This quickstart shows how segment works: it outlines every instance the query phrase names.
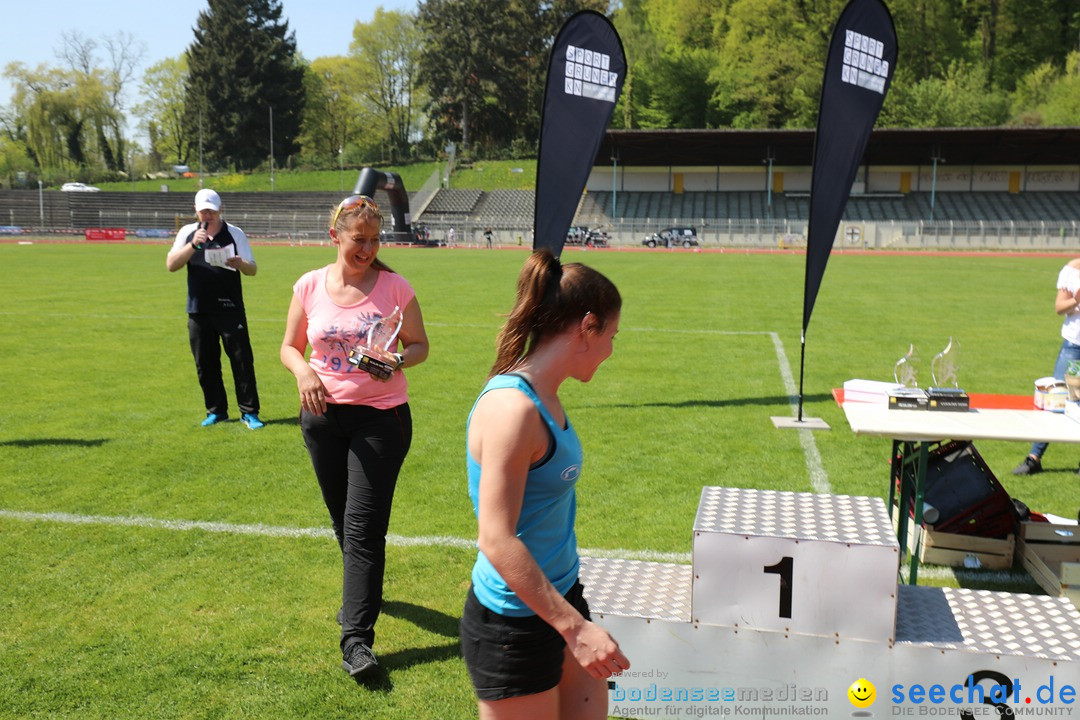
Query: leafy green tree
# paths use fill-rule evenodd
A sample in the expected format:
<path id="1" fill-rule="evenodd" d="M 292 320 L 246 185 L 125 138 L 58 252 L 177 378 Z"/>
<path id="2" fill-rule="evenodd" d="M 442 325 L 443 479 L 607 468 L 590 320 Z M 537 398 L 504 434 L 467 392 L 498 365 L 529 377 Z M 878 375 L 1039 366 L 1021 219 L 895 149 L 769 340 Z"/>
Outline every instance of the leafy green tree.
<path id="1" fill-rule="evenodd" d="M 1048 126 L 1075 126 L 1080 118 L 1080 51 L 1075 51 L 1068 54 L 1065 65 L 1065 70 L 1057 80 L 1047 90 L 1045 100 L 1036 107 L 1041 116 L 1043 123 Z"/>
<path id="2" fill-rule="evenodd" d="M 187 165 L 191 160 L 192 142 L 192 131 L 190 114 L 185 107 L 185 86 L 188 73 L 185 55 L 174 58 L 167 58 L 150 67 L 144 74 L 141 90 L 146 100 L 135 108 L 136 114 L 142 118 L 141 125 L 147 132 L 149 139 L 149 153 L 164 162 Z"/>
<path id="3" fill-rule="evenodd" d="M 825 0 L 815 3 L 780 0 L 729 0 L 712 15 L 713 38 L 717 48 L 717 66 L 709 77 L 715 87 L 713 100 L 721 125 L 743 128 L 766 127 L 812 127 L 816 122 L 825 58 L 833 24 L 845 5 L 844 0 Z"/>
<path id="4" fill-rule="evenodd" d="M 418 7 L 418 22 L 424 34 L 424 43 L 420 58 L 420 77 L 429 95 L 427 110 L 430 130 L 438 141 L 459 140 L 468 153 L 475 141 L 489 148 L 506 148 L 516 139 L 518 145 L 534 146 L 539 134 L 539 119 L 550 51 L 555 34 L 569 16 L 584 8 L 602 8 L 605 3 L 594 0 L 558 0 L 549 3 L 538 0 L 422 0 Z"/>
<path id="5" fill-rule="evenodd" d="M 98 73 L 88 74 L 41 65 L 33 71 L 17 61 L 6 66 L 5 75 L 12 79 L 15 89 L 12 103 L 20 125 L 25 128 L 25 143 L 28 153 L 41 170 L 86 174 L 105 167 L 98 149 L 102 138 L 97 131 L 102 127 L 103 118 L 108 118 L 113 111 L 107 100 L 108 95 Z"/>
<path id="6" fill-rule="evenodd" d="M 217 163 L 242 169 L 256 168 L 269 157 L 272 144 L 276 163 L 296 152 L 304 106 L 303 67 L 296 54 L 295 34 L 289 31 L 287 22 L 282 20 L 281 0 L 208 0 L 208 9 L 200 13 L 194 30 L 195 38 L 186 51 L 189 71 L 185 102 L 189 125 L 198 132 L 200 112 L 204 151 Z M 273 124 L 273 141 L 269 133 Z"/>
<path id="7" fill-rule="evenodd" d="M 84 107 L 90 122 L 89 130 L 93 133 L 95 153 L 108 170 L 124 171 L 127 141 L 124 136 L 126 91 L 145 52 L 145 45 L 139 42 L 130 34 L 120 32 L 102 37 L 101 41 L 105 47 L 107 59 L 104 67 L 98 57 L 98 39 L 84 36 L 78 30 L 62 33 L 63 43 L 58 54 L 78 76 L 78 84 L 94 98 L 100 92 L 105 100 L 98 105 Z"/>
<path id="8" fill-rule="evenodd" d="M 912 84 L 892 87 L 878 121 L 878 126 L 907 127 L 974 127 L 1003 125 L 1009 117 L 1008 97 L 1003 93 L 987 93 L 986 65 L 964 65 L 955 61 L 942 77 L 930 77 Z"/>
<path id="9" fill-rule="evenodd" d="M 970 50 L 967 56 L 969 60 L 978 59 L 987 66 L 990 85 L 1009 91 L 1013 90 L 1020 78 L 1044 62 L 1050 62 L 1061 69 L 1066 53 L 1076 48 L 1080 25 L 1080 7 L 1075 0 L 969 0 L 959 5 L 958 10 Z"/>
<path id="10" fill-rule="evenodd" d="M 493 2 L 486 0 L 421 0 L 418 6 L 418 22 L 425 36 L 424 47 L 420 56 L 420 77 L 428 90 L 429 98 L 428 113 L 436 136 L 443 140 L 460 139 L 464 151 L 468 152 L 471 140 L 472 115 L 491 93 L 493 69 L 488 57 L 487 48 L 494 25 L 493 18 L 501 15 L 500 11 L 506 4 L 504 0 Z"/>
<path id="11" fill-rule="evenodd" d="M 369 131 L 374 127 L 378 127 L 382 121 L 362 100 L 361 78 L 365 71 L 355 58 L 338 56 L 315 59 L 305 70 L 305 91 L 307 99 L 300 140 L 302 159 L 323 166 L 335 166 L 344 161 L 343 155 L 367 155 L 386 138 L 383 134 Z"/>
<path id="12" fill-rule="evenodd" d="M 32 172 L 35 166 L 27 153 L 25 144 L 9 137 L 0 134 L 0 178 L 9 188 L 14 187 L 17 172 Z"/>
<path id="13" fill-rule="evenodd" d="M 365 102 L 375 109 L 378 123 L 371 128 L 381 128 L 389 145 L 401 158 L 408 155 L 410 140 L 419 132 L 418 113 L 423 99 L 418 79 L 420 50 L 422 45 L 422 36 L 413 16 L 395 11 L 385 11 L 379 6 L 371 23 L 355 23 L 350 51 L 360 78 L 360 93 Z"/>
<path id="14" fill-rule="evenodd" d="M 966 36 L 961 19 L 958 15 L 959 4 L 937 0 L 896 0 L 889 5 L 898 37 L 897 71 L 910 83 L 933 77 L 942 77 L 954 60 L 976 60 L 967 56 L 965 45 Z"/>

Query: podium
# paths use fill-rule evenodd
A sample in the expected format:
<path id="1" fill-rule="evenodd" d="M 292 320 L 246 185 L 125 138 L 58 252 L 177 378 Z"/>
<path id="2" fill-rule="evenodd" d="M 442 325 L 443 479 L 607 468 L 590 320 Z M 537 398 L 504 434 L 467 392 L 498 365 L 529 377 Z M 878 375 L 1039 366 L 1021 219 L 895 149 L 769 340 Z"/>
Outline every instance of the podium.
<path id="1" fill-rule="evenodd" d="M 694 523 L 692 565 L 622 560 L 582 558 L 581 578 L 594 620 L 613 634 L 633 666 L 609 681 L 609 714 L 618 717 L 735 717 L 960 716 L 963 711 L 976 718 L 1004 704 L 1021 713 L 1068 714 L 1080 693 L 1080 614 L 1066 598 L 898 584 L 899 546 L 881 498 L 705 487 Z M 856 683 L 876 688 L 871 702 L 853 703 L 847 692 Z"/>

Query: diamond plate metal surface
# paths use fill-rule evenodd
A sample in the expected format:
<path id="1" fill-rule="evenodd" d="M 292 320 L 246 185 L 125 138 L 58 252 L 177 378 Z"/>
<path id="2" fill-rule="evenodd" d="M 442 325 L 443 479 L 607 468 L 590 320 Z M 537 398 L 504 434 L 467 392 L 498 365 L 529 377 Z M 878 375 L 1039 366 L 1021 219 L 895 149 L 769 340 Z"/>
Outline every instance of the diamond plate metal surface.
<path id="1" fill-rule="evenodd" d="M 868 545 L 897 546 L 897 539 L 881 498 L 718 487 L 704 487 L 694 525 L 695 533 L 728 533 L 740 535 L 777 537 Z"/>
<path id="2" fill-rule="evenodd" d="M 691 595 L 693 568 L 687 565 L 615 559 L 606 559 L 581 557 L 580 578 L 585 590 L 585 596 L 592 612 L 623 616 L 689 623 L 691 619 Z"/>
<path id="3" fill-rule="evenodd" d="M 1080 662 L 1080 614 L 1067 598 L 952 588 L 940 588 L 900 585 L 897 610 L 896 642 L 983 653 L 1044 658 L 1057 661 Z"/>

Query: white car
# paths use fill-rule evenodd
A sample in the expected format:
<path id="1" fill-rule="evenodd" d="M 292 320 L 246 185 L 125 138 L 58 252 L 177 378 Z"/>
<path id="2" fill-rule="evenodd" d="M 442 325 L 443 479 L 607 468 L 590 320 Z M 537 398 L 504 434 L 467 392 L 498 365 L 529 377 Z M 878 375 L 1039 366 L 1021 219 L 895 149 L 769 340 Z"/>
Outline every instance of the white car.
<path id="1" fill-rule="evenodd" d="M 61 190 L 65 192 L 100 192 L 99 187 L 92 186 L 79 182 L 69 182 L 62 185 Z"/>

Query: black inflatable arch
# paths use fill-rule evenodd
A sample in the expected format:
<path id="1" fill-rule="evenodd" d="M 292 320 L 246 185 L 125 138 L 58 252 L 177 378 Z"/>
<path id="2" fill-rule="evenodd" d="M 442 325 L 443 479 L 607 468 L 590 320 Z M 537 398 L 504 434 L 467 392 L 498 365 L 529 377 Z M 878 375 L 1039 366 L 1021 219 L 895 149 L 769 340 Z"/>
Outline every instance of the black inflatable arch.
<path id="1" fill-rule="evenodd" d="M 392 223 L 392 227 L 384 230 L 384 236 L 388 241 L 408 243 L 412 241 L 411 222 L 408 194 L 401 178 L 393 172 L 380 171 L 370 167 L 363 167 L 360 172 L 353 193 L 373 197 L 377 189 L 383 189 L 389 197 Z"/>

